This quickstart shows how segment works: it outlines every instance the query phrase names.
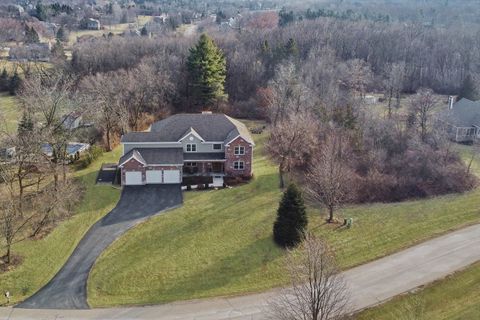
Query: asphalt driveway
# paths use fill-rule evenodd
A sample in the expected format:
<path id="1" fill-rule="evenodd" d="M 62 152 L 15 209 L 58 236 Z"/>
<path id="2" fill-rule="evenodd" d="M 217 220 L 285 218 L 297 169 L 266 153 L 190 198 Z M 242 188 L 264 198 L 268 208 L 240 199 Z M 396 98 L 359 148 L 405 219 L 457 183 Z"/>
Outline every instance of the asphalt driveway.
<path id="1" fill-rule="evenodd" d="M 147 186 L 128 186 L 123 189 L 120 201 L 114 209 L 95 224 L 91 228 L 82 239 L 66 263 L 50 282 L 28 299 L 16 306 L 18 308 L 49 309 L 88 309 L 86 289 L 89 272 L 98 257 L 110 244 L 132 227 L 152 216 L 182 204 L 182 194 L 180 185 L 149 185 Z"/>

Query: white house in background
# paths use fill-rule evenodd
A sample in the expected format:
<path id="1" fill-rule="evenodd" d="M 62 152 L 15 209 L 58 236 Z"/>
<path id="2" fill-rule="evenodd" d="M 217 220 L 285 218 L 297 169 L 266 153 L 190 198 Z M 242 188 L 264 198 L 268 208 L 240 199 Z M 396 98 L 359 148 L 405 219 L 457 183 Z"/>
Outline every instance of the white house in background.
<path id="1" fill-rule="evenodd" d="M 456 102 L 455 101 L 455 97 L 451 96 L 449 98 L 447 110 L 440 115 L 440 120 L 447 126 L 447 133 L 450 139 L 456 142 L 465 143 L 470 143 L 480 138 L 480 101 L 474 101 L 464 98 Z"/>

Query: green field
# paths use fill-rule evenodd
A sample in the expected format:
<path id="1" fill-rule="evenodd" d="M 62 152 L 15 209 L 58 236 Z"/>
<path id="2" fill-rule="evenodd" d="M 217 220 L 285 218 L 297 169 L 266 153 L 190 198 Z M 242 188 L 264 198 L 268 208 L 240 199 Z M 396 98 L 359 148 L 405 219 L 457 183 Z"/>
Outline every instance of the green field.
<path id="1" fill-rule="evenodd" d="M 40 240 L 28 240 L 14 244 L 13 253 L 23 258 L 23 263 L 13 270 L 5 273 L 0 273 L 0 292 L 9 291 L 12 295 L 12 303 L 18 302 L 33 294 L 50 280 L 65 262 L 87 230 L 99 219 L 111 210 L 119 199 L 120 191 L 110 186 L 95 186 L 97 171 L 102 162 L 116 162 L 120 155 L 120 147 L 113 152 L 106 153 L 88 168 L 74 173 L 75 177 L 86 187 L 84 197 L 74 216 L 66 221 L 59 223 L 52 233 Z"/>
<path id="2" fill-rule="evenodd" d="M 15 97 L 11 96 L 7 93 L 0 93 L 0 132 L 4 129 L 8 132 L 15 132 L 17 128 L 17 125 L 19 117 L 19 111 L 17 102 Z"/>
<path id="3" fill-rule="evenodd" d="M 375 308 L 368 309 L 357 315 L 357 320 L 385 320 L 408 319 L 449 320 L 461 320 L 480 319 L 480 263 L 477 263 L 464 270 L 456 273 L 442 280 L 432 283 L 422 290 L 413 294 L 403 295 Z M 416 314 L 415 309 L 412 305 L 417 305 L 422 312 Z"/>
<path id="4" fill-rule="evenodd" d="M 275 246 L 271 238 L 271 231 L 280 194 L 276 167 L 268 160 L 263 151 L 263 143 L 266 137 L 255 135 L 256 145 L 254 165 L 255 179 L 247 185 L 223 190 L 186 193 L 184 207 L 154 218 L 136 227 L 112 245 L 99 259 L 91 274 L 88 285 L 89 304 L 93 306 L 104 306 L 161 303 L 176 300 L 256 292 L 285 284 L 287 280 L 282 267 L 284 252 Z M 348 268 L 384 256 L 432 237 L 471 224 L 480 223 L 480 188 L 469 193 L 445 196 L 431 199 L 390 204 L 376 204 L 350 207 L 342 210 L 341 216 L 354 218 L 353 228 L 348 230 L 325 224 L 318 210 L 310 210 L 310 229 L 317 234 L 324 236 L 336 250 L 341 267 Z M 474 168 L 478 173 L 480 168 L 476 161 Z M 468 152 L 465 146 L 462 150 L 465 157 Z"/>

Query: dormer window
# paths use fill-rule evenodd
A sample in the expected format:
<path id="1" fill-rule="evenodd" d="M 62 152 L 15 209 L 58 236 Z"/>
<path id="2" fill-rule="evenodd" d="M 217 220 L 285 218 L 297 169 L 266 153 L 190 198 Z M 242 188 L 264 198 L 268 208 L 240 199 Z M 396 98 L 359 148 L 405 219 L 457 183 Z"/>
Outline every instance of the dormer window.
<path id="1" fill-rule="evenodd" d="M 245 153 L 245 147 L 243 146 L 235 146 L 234 150 L 234 154 L 237 155 L 244 155 Z"/>
<path id="2" fill-rule="evenodd" d="M 187 144 L 186 147 L 186 152 L 196 152 L 197 150 L 197 145 L 195 144 Z"/>

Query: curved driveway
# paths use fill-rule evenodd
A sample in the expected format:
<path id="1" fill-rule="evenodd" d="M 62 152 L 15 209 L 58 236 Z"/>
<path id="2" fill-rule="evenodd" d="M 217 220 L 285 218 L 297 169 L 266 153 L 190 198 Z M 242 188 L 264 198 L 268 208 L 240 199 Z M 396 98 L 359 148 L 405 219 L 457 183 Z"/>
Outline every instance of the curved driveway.
<path id="1" fill-rule="evenodd" d="M 101 253 L 114 241 L 132 227 L 148 218 L 165 210 L 179 206 L 182 202 L 182 195 L 180 185 L 150 185 L 146 186 L 132 186 L 124 187 L 120 200 L 114 209 L 91 227 L 82 239 L 66 263 L 50 282 L 28 299 L 16 306 L 18 308 L 45 309 L 88 309 L 86 290 L 88 275 L 94 263 Z"/>

